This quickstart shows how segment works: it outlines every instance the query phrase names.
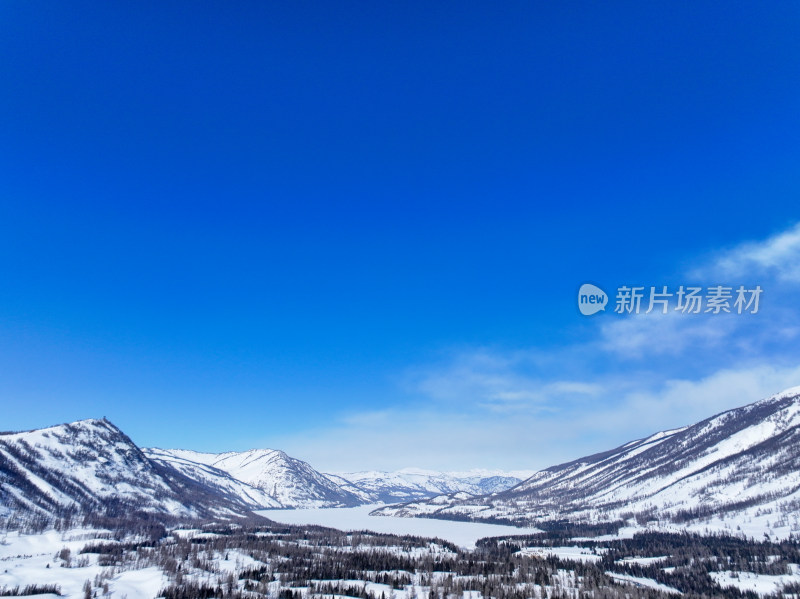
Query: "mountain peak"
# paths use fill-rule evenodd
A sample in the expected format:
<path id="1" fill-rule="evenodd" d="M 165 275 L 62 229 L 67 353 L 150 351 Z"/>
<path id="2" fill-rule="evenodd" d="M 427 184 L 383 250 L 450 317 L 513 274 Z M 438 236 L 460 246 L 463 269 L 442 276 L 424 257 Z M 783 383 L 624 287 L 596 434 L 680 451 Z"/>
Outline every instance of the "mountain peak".
<path id="1" fill-rule="evenodd" d="M 800 386 L 793 386 L 766 398 L 754 403 L 749 405 L 755 405 L 788 399 L 793 398 L 800 400 Z"/>
<path id="2" fill-rule="evenodd" d="M 29 431 L 0 435 L 0 476 L 4 482 L 0 490 L 0 504 L 12 505 L 21 512 L 53 517 L 62 514 L 82 513 L 95 515 L 118 516 L 139 511 L 191 518 L 201 516 L 209 497 L 201 497 L 198 489 L 192 488 L 193 496 L 186 494 L 187 481 L 182 480 L 177 484 L 164 472 L 158 469 L 122 431 L 106 419 L 91 418 Z"/>

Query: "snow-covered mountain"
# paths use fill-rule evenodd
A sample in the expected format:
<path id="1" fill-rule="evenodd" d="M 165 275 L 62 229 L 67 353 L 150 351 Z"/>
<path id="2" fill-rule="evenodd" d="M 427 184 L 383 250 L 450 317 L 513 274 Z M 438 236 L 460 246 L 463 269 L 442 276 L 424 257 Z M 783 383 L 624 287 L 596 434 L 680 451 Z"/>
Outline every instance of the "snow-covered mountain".
<path id="1" fill-rule="evenodd" d="M 661 432 L 607 451 L 533 473 L 484 471 L 440 472 L 411 469 L 397 471 L 324 474 L 280 451 L 266 449 L 215 454 L 182 450 L 140 449 L 121 431 L 106 420 L 87 420 L 26 432 L 0 434 L 0 519 L 21 514 L 61 517 L 72 515 L 128 516 L 137 511 L 180 518 L 244 515 L 256 509 L 280 507 L 333 507 L 400 501 L 404 503 L 375 510 L 379 514 L 500 519 L 526 525 L 546 520 L 666 522 L 676 524 L 725 520 L 743 523 L 758 520 L 768 527 L 783 527 L 800 532 L 800 386 L 742 408 L 731 410 L 686 427 Z"/>
<path id="2" fill-rule="evenodd" d="M 90 419 L 27 432 L 0 433 L 0 515 L 37 516 L 45 518 L 92 514 L 98 516 L 123 517 L 139 512 L 186 518 L 193 518 L 236 514 L 242 502 L 225 500 L 211 490 L 171 469 L 152 463 L 125 434 L 107 420 Z"/>
<path id="3" fill-rule="evenodd" d="M 369 471 L 331 475 L 348 482 L 367 493 L 373 502 L 394 503 L 430 498 L 441 494 L 464 493 L 472 495 L 483 495 L 508 489 L 532 475 L 535 471 L 518 471 L 510 472 L 486 470 L 474 470 L 463 472 L 441 472 L 409 468 L 393 472 Z"/>
<path id="4" fill-rule="evenodd" d="M 278 508 L 283 506 L 275 499 L 262 489 L 253 486 L 232 476 L 230 473 L 203 462 L 195 461 L 183 456 L 172 450 L 144 449 L 144 453 L 151 461 L 164 467 L 176 470 L 188 478 L 198 482 L 213 490 L 230 500 L 241 502 L 251 509 Z M 184 451 L 179 453 L 195 454 L 195 452 Z"/>
<path id="5" fill-rule="evenodd" d="M 797 521 L 800 514 L 800 391 L 798 387 L 738 409 L 731 410 L 686 427 L 661 432 L 608 451 L 542 470 L 509 490 L 479 498 L 463 497 L 438 497 L 432 500 L 384 508 L 377 513 L 409 516 L 420 515 L 485 519 L 500 518 L 522 523 L 565 518 L 588 521 L 627 519 L 635 516 L 639 522 L 658 520 L 677 523 L 713 518 L 724 520 L 734 516 L 740 521 L 769 516 L 771 526 L 800 527 Z"/>
<path id="6" fill-rule="evenodd" d="M 392 503 L 429 498 L 444 493 L 464 492 L 474 496 L 508 489 L 531 475 L 533 471 L 510 472 L 482 470 L 462 472 L 441 472 L 409 468 L 393 472 L 370 471 L 351 473 L 321 473 L 306 463 L 277 450 L 264 449 L 216 454 L 197 452 L 191 450 L 146 448 L 144 452 L 150 459 L 177 469 L 187 476 L 194 478 L 208 485 L 219 485 L 259 507 L 279 507 L 296 508 L 353 506 L 368 503 Z M 215 477 L 221 471 L 239 483 L 239 487 L 234 490 L 229 480 L 220 480 Z"/>
<path id="7" fill-rule="evenodd" d="M 261 507 L 288 507 L 295 508 L 356 506 L 369 501 L 368 495 L 349 485 L 344 485 L 312 468 L 308 463 L 291 457 L 279 450 L 259 449 L 242 452 L 229 452 L 218 454 L 197 452 L 189 450 L 167 450 L 148 448 L 143 451 L 149 458 L 163 464 L 170 464 L 188 476 L 193 476 L 205 480 L 212 471 L 223 472 L 240 483 L 239 492 Z"/>
<path id="8" fill-rule="evenodd" d="M 0 434 L 0 517 L 41 517 L 47 520 L 72 516 L 125 517 L 141 512 L 182 519 L 248 515 L 254 510 L 268 508 L 344 507 L 389 500 L 426 498 L 447 490 L 464 490 L 473 494 L 484 492 L 491 485 L 512 485 L 509 478 L 497 473 L 442 473 L 410 470 L 393 473 L 364 473 L 341 476 L 320 473 L 308 464 L 276 450 L 264 449 L 216 454 L 184 450 L 140 449 L 119 429 L 106 419 L 80 421 L 32 431 Z"/>

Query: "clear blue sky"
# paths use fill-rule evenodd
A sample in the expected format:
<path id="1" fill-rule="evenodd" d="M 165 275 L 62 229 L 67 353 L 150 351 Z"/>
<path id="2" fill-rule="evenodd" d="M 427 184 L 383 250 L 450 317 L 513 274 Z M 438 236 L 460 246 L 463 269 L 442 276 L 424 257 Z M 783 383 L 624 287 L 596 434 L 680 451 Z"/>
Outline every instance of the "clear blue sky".
<path id="1" fill-rule="evenodd" d="M 800 207 L 800 5 L 790 2 L 443 3 L 203 2 L 32 2 L 0 3 L 0 429 L 13 430 L 106 415 L 141 444 L 215 450 L 281 447 L 326 469 L 369 467 L 538 467 L 750 400 L 794 380 L 798 362 L 795 265 Z M 761 320 L 686 318 L 662 325 L 638 320 L 606 313 L 587 319 L 576 312 L 575 293 L 586 280 L 613 290 L 621 284 L 760 283 L 765 289 Z M 566 433 L 563 425 L 588 416 L 597 426 Z M 646 347 L 624 346 L 639 333 Z"/>

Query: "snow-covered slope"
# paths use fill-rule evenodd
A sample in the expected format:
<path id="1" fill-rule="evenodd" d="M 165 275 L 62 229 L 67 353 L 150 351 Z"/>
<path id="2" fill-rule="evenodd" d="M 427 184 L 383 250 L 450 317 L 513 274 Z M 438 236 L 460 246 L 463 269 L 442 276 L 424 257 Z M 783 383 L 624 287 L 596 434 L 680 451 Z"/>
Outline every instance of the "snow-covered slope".
<path id="1" fill-rule="evenodd" d="M 236 512 L 236 507 L 220 499 L 207 489 L 174 471 L 152 463 L 124 433 L 108 421 L 90 419 L 27 432 L 0 434 L 0 507 L 0 516 L 38 516 L 46 519 L 72 515 L 129 516 L 137 512 L 192 518 L 213 515 L 230 515 Z"/>
<path id="2" fill-rule="evenodd" d="M 234 502 L 239 502 L 251 509 L 258 509 L 282 507 L 280 503 L 265 491 L 233 477 L 230 473 L 205 463 L 197 462 L 177 454 L 170 450 L 150 449 L 144 449 L 144 453 L 153 462 L 178 471 L 185 476 L 202 484 Z"/>
<path id="3" fill-rule="evenodd" d="M 231 492 L 240 494 L 245 501 L 263 507 L 281 507 L 296 508 L 352 506 L 369 503 L 393 503 L 429 498 L 445 493 L 465 493 L 479 495 L 508 489 L 531 475 L 533 471 L 506 472 L 486 470 L 475 470 L 463 472 L 441 472 L 409 468 L 394 472 L 368 471 L 352 473 L 320 473 L 307 463 L 276 450 L 264 449 L 216 454 L 177 449 L 168 450 L 149 448 L 143 451 L 152 460 L 171 465 L 185 474 L 206 484 L 220 486 Z M 235 490 L 230 480 L 221 480 L 217 478 L 221 471 L 241 486 Z"/>
<path id="4" fill-rule="evenodd" d="M 472 472 L 461 480 L 434 472 L 411 471 L 390 475 L 391 492 L 380 477 L 364 475 L 355 478 L 372 482 L 363 489 L 356 480 L 320 473 L 304 462 L 279 451 L 267 449 L 215 454 L 182 450 L 140 449 L 119 429 L 106 419 L 80 421 L 33 431 L 0 434 L 0 519 L 40 517 L 49 520 L 73 516 L 128 517 L 140 512 L 184 519 L 249 514 L 252 510 L 281 507 L 345 507 L 377 502 L 387 498 L 426 498 L 445 490 L 468 488 L 471 493 L 479 493 L 484 479 Z M 413 493 L 397 489 L 413 489 Z"/>
<path id="5" fill-rule="evenodd" d="M 382 514 L 462 516 L 478 518 L 503 518 L 522 523 L 545 519 L 565 518 L 585 520 L 612 520 L 637 516 L 640 522 L 651 520 L 690 522 L 706 518 L 726 518 L 736 515 L 738 520 L 770 513 L 773 524 L 792 526 L 800 511 L 800 391 L 798 387 L 744 407 L 728 411 L 688 427 L 660 432 L 647 438 L 631 442 L 615 449 L 542 470 L 513 488 L 495 495 L 478 498 L 440 498 L 379 510 Z"/>
<path id="6" fill-rule="evenodd" d="M 442 494 L 465 493 L 472 495 L 483 495 L 508 489 L 532 475 L 533 471 L 508 472 L 484 470 L 475 470 L 463 472 L 441 472 L 409 468 L 393 472 L 369 471 L 350 473 L 336 473 L 338 479 L 348 481 L 371 496 L 372 501 L 387 503 L 405 502 L 434 497 Z"/>
<path id="7" fill-rule="evenodd" d="M 144 449 L 145 453 L 152 459 L 181 465 L 182 470 L 189 475 L 190 470 L 200 477 L 209 474 L 199 466 L 206 466 L 224 472 L 245 485 L 242 489 L 249 494 L 248 488 L 256 490 L 260 493 L 257 498 L 251 494 L 251 498 L 260 501 L 265 496 L 272 504 L 262 503 L 262 508 L 279 506 L 297 508 L 354 506 L 368 501 L 366 494 L 339 484 L 334 480 L 314 469 L 307 463 L 289 456 L 281 451 L 269 449 L 259 449 L 242 452 L 229 452 L 218 454 L 181 450 Z"/>
<path id="8" fill-rule="evenodd" d="M 140 449 L 122 432 L 107 420 L 87 420 L 29 432 L 0 434 L 0 519 L 22 514 L 64 516 L 72 514 L 130 515 L 134 512 L 158 513 L 182 518 L 243 514 L 255 509 L 278 507 L 345 507 L 368 503 L 406 501 L 400 505 L 383 508 L 377 513 L 508 520 L 525 526 L 544 520 L 565 519 L 585 521 L 638 520 L 679 524 L 726 520 L 744 524 L 761 518 L 766 526 L 800 531 L 800 388 L 795 388 L 753 404 L 720 414 L 694 425 L 655 434 L 611 450 L 539 471 L 520 482 L 527 472 L 468 471 L 444 473 L 414 469 L 386 472 L 324 474 L 280 451 L 266 449 L 215 454 L 181 450 Z"/>

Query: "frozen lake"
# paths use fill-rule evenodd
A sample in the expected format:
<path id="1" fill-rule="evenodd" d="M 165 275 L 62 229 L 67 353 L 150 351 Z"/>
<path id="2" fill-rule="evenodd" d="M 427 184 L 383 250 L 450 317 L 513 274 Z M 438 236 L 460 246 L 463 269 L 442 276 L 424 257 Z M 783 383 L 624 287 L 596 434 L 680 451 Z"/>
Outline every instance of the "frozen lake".
<path id="1" fill-rule="evenodd" d="M 407 518 L 388 516 L 370 516 L 369 513 L 381 505 L 367 505 L 352 508 L 304 509 L 288 509 L 260 510 L 255 512 L 275 521 L 286 524 L 309 525 L 319 525 L 346 531 L 361 530 L 368 530 L 380 533 L 437 537 L 447 540 L 461 547 L 470 549 L 475 547 L 475 542 L 481 538 L 495 536 L 532 534 L 540 530 L 533 528 L 519 528 L 503 525 L 430 519 L 426 518 Z"/>

